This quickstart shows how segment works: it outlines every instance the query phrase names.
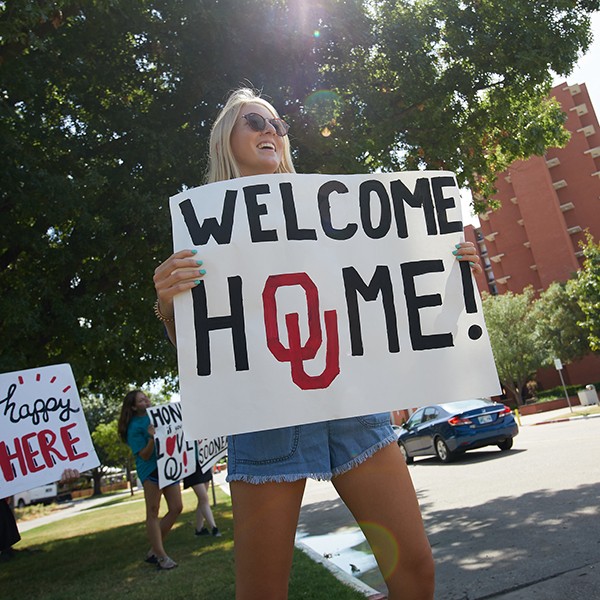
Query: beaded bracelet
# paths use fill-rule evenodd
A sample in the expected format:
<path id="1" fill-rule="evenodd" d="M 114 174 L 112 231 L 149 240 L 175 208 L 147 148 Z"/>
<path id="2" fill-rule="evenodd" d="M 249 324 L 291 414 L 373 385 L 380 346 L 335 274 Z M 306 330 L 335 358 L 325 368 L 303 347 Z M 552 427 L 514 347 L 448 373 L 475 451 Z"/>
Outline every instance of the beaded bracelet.
<path id="1" fill-rule="evenodd" d="M 159 306 L 159 301 L 158 298 L 154 304 L 154 313 L 157 318 L 161 321 L 167 323 L 173 323 L 174 321 L 174 317 L 167 317 L 161 313 Z"/>

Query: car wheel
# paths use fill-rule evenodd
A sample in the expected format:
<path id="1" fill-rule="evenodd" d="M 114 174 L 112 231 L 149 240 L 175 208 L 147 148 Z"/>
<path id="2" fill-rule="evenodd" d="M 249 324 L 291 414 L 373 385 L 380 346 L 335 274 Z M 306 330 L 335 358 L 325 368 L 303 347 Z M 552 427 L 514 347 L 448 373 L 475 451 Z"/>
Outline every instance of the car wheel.
<path id="1" fill-rule="evenodd" d="M 499 443 L 498 446 L 501 451 L 507 451 L 511 449 L 513 445 L 513 438 L 511 437 Z"/>
<path id="2" fill-rule="evenodd" d="M 20 510 L 21 509 L 25 507 L 25 503 L 23 499 L 19 499 L 17 506 Z"/>
<path id="3" fill-rule="evenodd" d="M 451 461 L 453 457 L 451 452 L 445 442 L 442 438 L 438 437 L 435 441 L 435 447 L 436 453 L 440 461 L 447 463 Z"/>
<path id="4" fill-rule="evenodd" d="M 401 452 L 404 457 L 405 461 L 407 464 L 411 464 L 414 462 L 414 458 L 409 455 L 404 445 L 400 442 L 398 442 Z"/>

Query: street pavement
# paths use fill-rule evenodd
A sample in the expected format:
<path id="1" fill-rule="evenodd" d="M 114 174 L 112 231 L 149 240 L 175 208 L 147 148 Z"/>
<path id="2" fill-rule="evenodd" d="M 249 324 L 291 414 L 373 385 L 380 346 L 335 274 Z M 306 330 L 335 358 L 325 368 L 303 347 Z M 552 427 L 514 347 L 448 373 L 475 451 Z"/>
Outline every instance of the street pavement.
<path id="1" fill-rule="evenodd" d="M 553 423 L 556 418 L 569 411 L 562 410 L 521 417 L 521 431 L 513 450 L 500 456 L 495 448 L 468 453 L 457 463 L 442 465 L 434 459 L 419 459 L 410 467 L 436 561 L 436 600 L 600 600 L 600 471 L 597 464 L 600 442 L 573 464 L 559 446 L 552 446 L 550 439 L 559 433 L 553 428 L 561 428 L 560 435 L 575 442 L 581 437 L 581 453 L 586 452 L 586 439 L 600 439 L 600 418 L 575 419 Z M 364 596 L 376 598 L 378 592 L 385 593 L 386 587 L 371 557 L 356 551 L 359 541 L 356 523 L 329 482 L 308 481 L 298 528 L 298 542 L 309 545 L 320 557 L 325 556 L 348 576 L 352 576 L 351 563 L 360 569 L 354 573 L 368 585 Z M 535 462 L 541 458 L 547 468 L 535 470 Z M 345 539 L 354 549 L 342 547 Z M 554 476 L 556 484 L 547 482 Z"/>

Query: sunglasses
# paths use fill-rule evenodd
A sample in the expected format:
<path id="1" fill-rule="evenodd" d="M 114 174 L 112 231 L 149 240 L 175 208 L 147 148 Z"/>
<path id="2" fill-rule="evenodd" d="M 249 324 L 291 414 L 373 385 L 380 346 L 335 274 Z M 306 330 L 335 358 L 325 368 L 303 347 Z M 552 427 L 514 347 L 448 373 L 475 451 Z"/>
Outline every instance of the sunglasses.
<path id="1" fill-rule="evenodd" d="M 252 129 L 257 132 L 261 132 L 265 130 L 268 122 L 272 125 L 275 130 L 275 133 L 280 137 L 284 137 L 288 132 L 290 127 L 283 119 L 275 118 L 266 119 L 261 115 L 257 113 L 250 113 L 242 115 L 246 120 Z"/>

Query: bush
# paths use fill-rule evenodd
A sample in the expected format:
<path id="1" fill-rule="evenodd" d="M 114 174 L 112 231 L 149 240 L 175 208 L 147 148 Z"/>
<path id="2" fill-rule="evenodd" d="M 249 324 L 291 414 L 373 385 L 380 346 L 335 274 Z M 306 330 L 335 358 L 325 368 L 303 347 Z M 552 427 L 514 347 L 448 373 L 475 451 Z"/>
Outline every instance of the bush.
<path id="1" fill-rule="evenodd" d="M 556 399 L 565 398 L 565 392 L 562 385 L 537 393 L 537 402 L 545 402 Z M 585 388 L 585 384 L 578 384 L 574 385 L 567 385 L 566 388 L 569 397 L 576 396 L 578 391 Z M 595 382 L 593 385 L 598 389 L 600 389 L 600 382 Z"/>

